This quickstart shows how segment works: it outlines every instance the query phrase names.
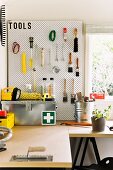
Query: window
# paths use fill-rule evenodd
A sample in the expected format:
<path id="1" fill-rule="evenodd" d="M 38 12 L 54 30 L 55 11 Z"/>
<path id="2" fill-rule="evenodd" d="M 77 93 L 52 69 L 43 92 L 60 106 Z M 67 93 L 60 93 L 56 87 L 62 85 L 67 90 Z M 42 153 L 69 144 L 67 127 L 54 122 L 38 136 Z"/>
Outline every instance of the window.
<path id="1" fill-rule="evenodd" d="M 108 28 L 107 30 L 102 27 L 99 30 L 93 27 L 93 32 L 90 26 L 90 30 L 86 35 L 86 73 L 85 92 L 88 97 L 91 93 L 96 94 L 100 94 L 106 98 L 112 98 L 113 100 L 113 34 L 110 26 L 110 32 Z"/>

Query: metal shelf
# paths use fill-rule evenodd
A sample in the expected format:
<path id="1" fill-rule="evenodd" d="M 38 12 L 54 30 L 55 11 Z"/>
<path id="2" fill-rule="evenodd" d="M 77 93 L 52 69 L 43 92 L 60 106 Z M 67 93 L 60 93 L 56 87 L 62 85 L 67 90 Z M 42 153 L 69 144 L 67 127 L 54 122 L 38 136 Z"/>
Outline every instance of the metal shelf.
<path id="1" fill-rule="evenodd" d="M 19 101 L 1 101 L 1 104 L 29 104 L 27 103 L 32 104 L 47 104 L 51 103 L 56 104 L 56 101 L 44 101 L 38 100 L 40 101 L 32 100 L 23 100 Z"/>

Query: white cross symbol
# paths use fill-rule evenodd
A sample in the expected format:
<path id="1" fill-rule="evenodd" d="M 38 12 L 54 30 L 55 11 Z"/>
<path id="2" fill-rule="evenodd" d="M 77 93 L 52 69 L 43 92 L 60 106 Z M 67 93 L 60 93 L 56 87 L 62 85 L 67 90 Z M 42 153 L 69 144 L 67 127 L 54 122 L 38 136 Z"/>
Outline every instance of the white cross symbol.
<path id="1" fill-rule="evenodd" d="M 47 123 L 51 123 L 50 122 L 53 118 L 53 116 L 50 116 L 50 113 L 47 113 L 47 116 L 44 116 L 44 120 L 47 120 Z"/>

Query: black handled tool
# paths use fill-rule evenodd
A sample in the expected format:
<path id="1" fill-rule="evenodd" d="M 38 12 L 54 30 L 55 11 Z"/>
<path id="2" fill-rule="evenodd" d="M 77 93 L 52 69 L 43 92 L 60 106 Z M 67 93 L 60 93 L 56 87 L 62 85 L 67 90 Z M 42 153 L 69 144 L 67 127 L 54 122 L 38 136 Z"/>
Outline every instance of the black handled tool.
<path id="1" fill-rule="evenodd" d="M 78 52 L 78 43 L 77 32 L 77 28 L 75 28 L 74 31 L 74 52 Z"/>

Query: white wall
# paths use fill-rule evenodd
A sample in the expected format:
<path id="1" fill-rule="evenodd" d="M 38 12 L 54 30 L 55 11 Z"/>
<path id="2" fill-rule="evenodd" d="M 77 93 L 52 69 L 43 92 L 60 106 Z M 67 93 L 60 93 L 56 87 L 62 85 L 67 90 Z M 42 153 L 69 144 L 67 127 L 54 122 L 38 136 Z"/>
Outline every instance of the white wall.
<path id="1" fill-rule="evenodd" d="M 1 0 L 7 5 L 8 9 L 8 18 L 11 19 L 57 19 L 71 19 L 82 20 L 86 23 L 112 23 L 113 19 L 113 0 Z"/>
<path id="2" fill-rule="evenodd" d="M 70 19 L 81 20 L 85 23 L 90 24 L 100 24 L 104 23 L 109 24 L 113 22 L 113 0 L 4 0 L 0 1 L 5 4 L 6 4 L 7 12 L 7 19 L 15 20 L 19 19 L 34 20 L 41 19 L 39 20 L 46 19 L 57 19 Z M 104 139 L 99 139 L 98 142 L 101 155 L 102 159 L 103 158 L 109 155 L 113 156 L 113 150 L 111 150 L 112 146 L 112 139 L 108 139 L 102 140 Z M 2 64 L 2 68 L 0 65 L 0 73 L 1 73 L 2 70 L 5 74 L 6 67 L 5 64 L 5 58 L 4 60 L 5 55 L 2 56 L 0 52 L 0 54 L 2 58 L 0 61 Z M 0 80 L 0 84 L 4 83 L 5 79 L 5 75 L 4 74 L 0 74 Z M 90 160 L 90 155 L 88 159 L 86 160 Z"/>

